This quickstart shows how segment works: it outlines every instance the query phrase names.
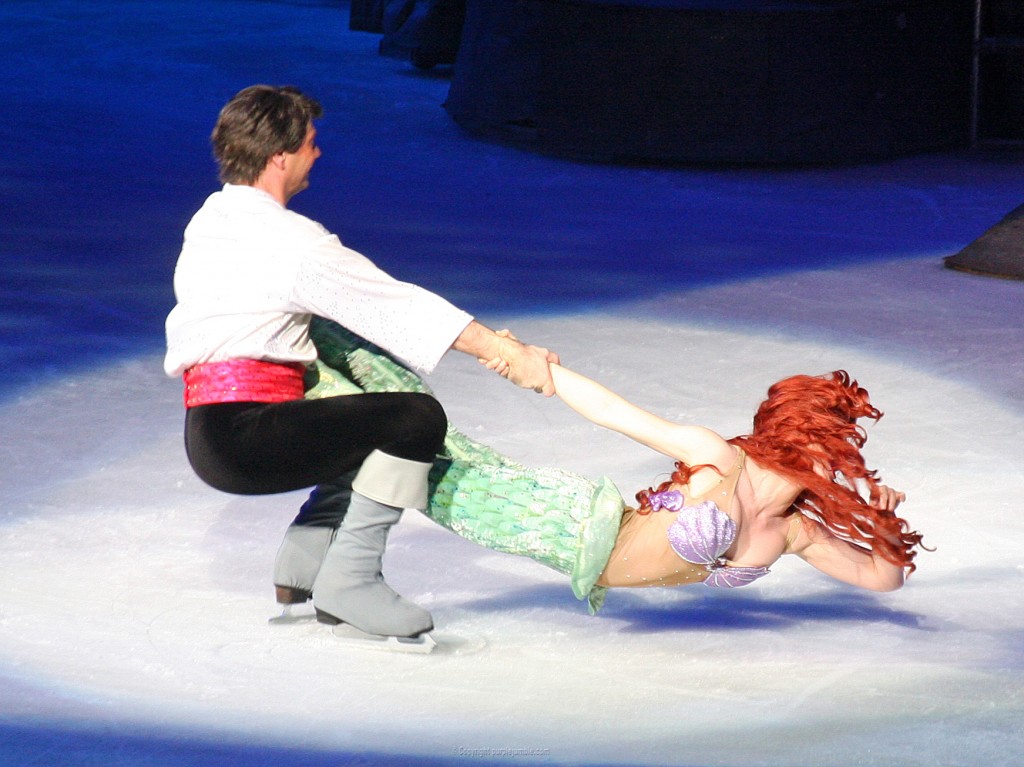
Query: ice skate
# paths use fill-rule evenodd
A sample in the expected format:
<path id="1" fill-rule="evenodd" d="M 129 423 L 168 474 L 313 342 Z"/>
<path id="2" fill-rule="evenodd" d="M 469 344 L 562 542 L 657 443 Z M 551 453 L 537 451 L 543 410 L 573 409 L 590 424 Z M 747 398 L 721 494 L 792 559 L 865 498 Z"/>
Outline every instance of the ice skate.
<path id="1" fill-rule="evenodd" d="M 318 621 L 331 625 L 346 623 L 368 634 L 407 637 L 415 637 L 434 629 L 430 613 L 398 595 L 385 583 L 381 571 L 382 558 L 389 529 L 400 519 L 401 509 L 384 505 L 354 492 L 349 512 L 325 558 L 314 586 L 313 598 Z"/>
<path id="2" fill-rule="evenodd" d="M 280 604 L 281 612 L 277 615 L 269 619 L 267 622 L 273 625 L 286 625 L 293 624 L 312 623 L 316 621 L 315 612 L 309 608 L 308 603 L 288 603 L 284 604 Z"/>
<path id="3" fill-rule="evenodd" d="M 347 514 L 325 557 L 314 585 L 313 599 L 318 621 L 329 625 L 348 624 L 367 634 L 389 637 L 414 638 L 433 630 L 433 621 L 429 612 L 398 595 L 385 583 L 381 570 L 389 529 L 399 521 L 403 508 L 423 507 L 426 501 L 426 475 L 431 465 L 398 458 L 376 451 L 366 459 L 354 484 L 352 498 Z"/>
<path id="4" fill-rule="evenodd" d="M 415 637 L 404 637 L 389 635 L 371 634 L 361 631 L 350 624 L 340 623 L 332 627 L 332 633 L 347 647 L 356 647 L 362 649 L 415 654 L 431 654 L 437 646 L 436 640 L 427 632 Z"/>

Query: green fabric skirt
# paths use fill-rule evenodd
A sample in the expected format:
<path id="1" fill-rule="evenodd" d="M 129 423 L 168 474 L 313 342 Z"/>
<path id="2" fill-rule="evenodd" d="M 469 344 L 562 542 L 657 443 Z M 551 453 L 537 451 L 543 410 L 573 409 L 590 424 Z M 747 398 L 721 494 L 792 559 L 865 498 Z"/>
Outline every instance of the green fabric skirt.
<path id="1" fill-rule="evenodd" d="M 625 504 L 613 482 L 604 477 L 596 481 L 556 468 L 529 468 L 466 436 L 449 424 L 444 455 L 438 457 L 431 472 L 428 508 L 423 512 L 432 520 L 460 536 L 494 550 L 526 556 L 569 576 L 575 597 L 587 601 L 592 615 L 601 607 L 607 589 L 595 585 L 608 560 L 616 538 Z M 383 351 L 331 321 L 315 318 L 310 331 L 320 359 L 307 378 L 307 398 L 313 398 L 373 392 L 404 391 L 431 392 L 422 379 Z"/>

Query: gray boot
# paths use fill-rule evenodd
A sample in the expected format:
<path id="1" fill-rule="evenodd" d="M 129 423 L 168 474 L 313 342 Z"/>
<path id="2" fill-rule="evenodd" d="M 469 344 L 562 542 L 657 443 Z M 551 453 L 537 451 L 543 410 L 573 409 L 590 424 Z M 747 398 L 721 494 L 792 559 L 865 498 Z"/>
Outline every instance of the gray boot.
<path id="1" fill-rule="evenodd" d="M 351 504 L 340 528 L 324 559 L 314 585 L 313 599 L 319 621 L 330 624 L 347 623 L 366 633 L 387 636 L 414 637 L 433 629 L 433 620 L 428 612 L 398 595 L 385 583 L 381 570 L 383 556 L 390 528 L 399 521 L 404 508 L 423 508 L 426 500 L 426 480 L 431 464 L 409 461 L 375 451 L 364 463 L 356 479 Z"/>
<path id="2" fill-rule="evenodd" d="M 288 527 L 278 551 L 274 567 L 274 582 L 277 602 L 283 605 L 304 603 L 310 599 L 314 583 L 324 558 L 334 539 L 336 531 L 333 527 L 298 526 L 294 524 Z"/>
<path id="3" fill-rule="evenodd" d="M 277 554 L 273 574 L 277 602 L 284 605 L 304 603 L 310 599 L 314 583 L 324 557 L 345 515 L 351 500 L 352 486 L 357 471 L 353 471 L 332 482 L 322 483 L 315 487 L 286 532 Z"/>

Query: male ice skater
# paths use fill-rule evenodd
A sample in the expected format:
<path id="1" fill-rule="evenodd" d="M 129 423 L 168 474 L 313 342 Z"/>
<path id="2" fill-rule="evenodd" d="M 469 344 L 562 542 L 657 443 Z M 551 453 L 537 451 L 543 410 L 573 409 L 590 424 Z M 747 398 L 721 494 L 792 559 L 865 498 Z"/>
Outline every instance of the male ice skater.
<path id="1" fill-rule="evenodd" d="M 177 303 L 167 318 L 166 374 L 185 377 L 185 449 L 196 474 L 213 487 L 237 495 L 274 493 L 321 485 L 287 533 L 277 563 L 278 600 L 303 601 L 311 594 L 320 621 L 332 624 L 347 623 L 369 634 L 414 638 L 434 628 L 431 614 L 395 593 L 383 580 L 381 564 L 388 532 L 406 508 L 424 508 L 427 496 L 427 474 L 444 441 L 447 421 L 441 405 L 429 395 L 407 392 L 352 395 L 305 401 L 303 375 L 318 354 L 308 334 L 312 315 L 328 318 L 380 346 L 417 370 L 430 373 L 450 348 L 484 360 L 503 360 L 505 375 L 516 384 L 550 396 L 554 391 L 548 366 L 558 355 L 494 332 L 437 295 L 389 276 L 317 223 L 286 208 L 292 196 L 308 186 L 310 171 L 320 154 L 313 121 L 322 115 L 321 105 L 295 88 L 258 85 L 239 91 L 220 112 L 211 140 L 224 188 L 210 196 L 188 225 L 173 279 Z"/>

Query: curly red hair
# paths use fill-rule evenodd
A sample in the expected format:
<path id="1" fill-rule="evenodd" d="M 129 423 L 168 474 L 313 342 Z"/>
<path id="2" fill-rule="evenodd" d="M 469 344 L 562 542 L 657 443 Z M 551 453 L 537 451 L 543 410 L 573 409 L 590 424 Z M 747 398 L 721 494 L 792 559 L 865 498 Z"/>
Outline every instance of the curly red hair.
<path id="1" fill-rule="evenodd" d="M 867 548 L 893 563 L 914 572 L 915 547 L 921 546 L 922 534 L 910 530 L 907 522 L 894 513 L 871 507 L 853 488 L 858 481 L 868 486 L 870 498 L 877 498 L 878 486 L 877 472 L 867 469 L 861 450 L 867 439 L 866 431 L 856 422 L 860 418 L 880 419 L 883 413 L 870 404 L 869 393 L 840 369 L 824 376 L 797 375 L 774 383 L 755 414 L 752 434 L 733 438 L 728 442 L 741 448 L 760 465 L 777 472 L 804 488 L 793 504 L 794 509 L 817 520 L 837 537 Z M 670 481 L 663 483 L 658 489 L 663 490 L 673 483 L 686 484 L 693 473 L 707 465 L 689 467 L 679 461 Z M 637 496 L 642 514 L 650 512 L 649 491 L 641 491 Z"/>

